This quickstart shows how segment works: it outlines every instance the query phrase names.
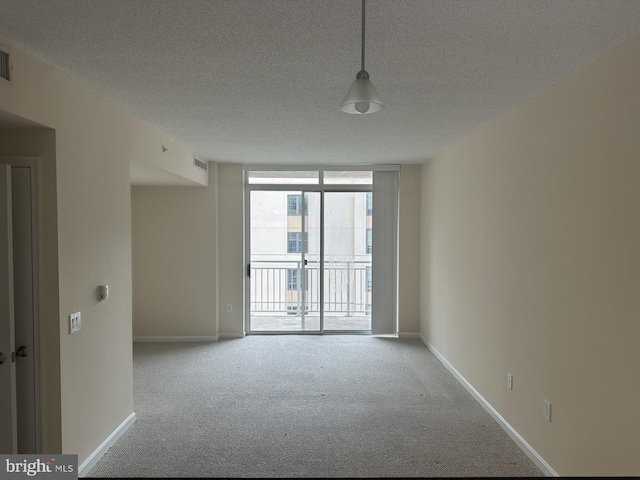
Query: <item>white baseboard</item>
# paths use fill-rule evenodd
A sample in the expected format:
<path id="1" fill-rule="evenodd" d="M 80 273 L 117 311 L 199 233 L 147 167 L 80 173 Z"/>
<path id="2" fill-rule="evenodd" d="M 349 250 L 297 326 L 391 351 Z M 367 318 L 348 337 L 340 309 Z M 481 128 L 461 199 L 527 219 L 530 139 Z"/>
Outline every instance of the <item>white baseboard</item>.
<path id="1" fill-rule="evenodd" d="M 247 335 L 243 332 L 239 333 L 223 333 L 219 334 L 219 338 L 222 339 L 230 339 L 243 338 Z"/>
<path id="2" fill-rule="evenodd" d="M 430 344 L 422 334 L 417 334 L 422 342 L 456 379 L 497 422 L 522 451 L 527 455 L 546 476 L 554 477 L 558 477 L 558 474 L 523 438 L 492 406 L 446 359 L 438 350 Z"/>
<path id="3" fill-rule="evenodd" d="M 110 436 L 78 467 L 78 477 L 84 477 L 98 462 L 109 449 L 135 422 L 136 416 L 135 412 L 132 412 L 122 423 Z"/>
<path id="4" fill-rule="evenodd" d="M 132 338 L 134 343 L 163 342 L 214 342 L 218 341 L 218 336 L 137 336 Z"/>

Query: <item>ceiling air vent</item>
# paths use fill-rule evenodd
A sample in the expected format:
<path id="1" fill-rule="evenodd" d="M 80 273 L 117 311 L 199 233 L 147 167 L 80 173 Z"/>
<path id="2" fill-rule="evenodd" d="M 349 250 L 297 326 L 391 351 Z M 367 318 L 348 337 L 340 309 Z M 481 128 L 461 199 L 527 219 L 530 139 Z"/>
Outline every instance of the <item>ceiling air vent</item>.
<path id="1" fill-rule="evenodd" d="M 10 54 L 4 47 L 0 47 L 0 79 L 5 81 L 11 83 L 11 59 Z"/>
<path id="2" fill-rule="evenodd" d="M 202 169 L 206 171 L 207 169 L 207 163 L 199 160 L 194 157 L 194 166 Z"/>

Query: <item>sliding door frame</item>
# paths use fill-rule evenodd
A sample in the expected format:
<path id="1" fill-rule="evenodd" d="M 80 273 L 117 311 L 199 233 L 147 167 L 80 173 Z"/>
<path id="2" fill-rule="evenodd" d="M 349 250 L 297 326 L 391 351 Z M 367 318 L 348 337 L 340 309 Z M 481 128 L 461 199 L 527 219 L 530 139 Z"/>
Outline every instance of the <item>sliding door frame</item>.
<path id="1" fill-rule="evenodd" d="M 243 168 L 244 200 L 244 238 L 245 246 L 244 265 L 245 271 L 244 280 L 245 284 L 244 293 L 244 325 L 245 333 L 253 335 L 268 334 L 288 335 L 357 334 L 371 335 L 371 330 L 336 330 L 324 331 L 324 262 L 324 221 L 325 193 L 334 192 L 348 193 L 359 192 L 373 192 L 373 179 L 371 184 L 322 184 L 323 175 L 324 171 L 399 171 L 399 165 L 330 165 L 326 166 L 292 165 L 274 165 L 244 164 Z M 309 192 L 320 192 L 320 242 L 319 303 L 320 327 L 318 331 L 251 331 L 250 283 L 248 273 L 251 257 L 251 191 L 293 191 L 300 192 L 304 195 Z M 319 184 L 252 184 L 247 180 L 251 171 L 302 171 L 319 172 Z"/>
<path id="2" fill-rule="evenodd" d="M 373 188 L 369 185 L 312 185 L 289 184 L 285 185 L 245 185 L 245 290 L 245 333 L 250 334 L 328 334 L 332 333 L 341 334 L 370 334 L 370 330 L 357 331 L 353 330 L 333 330 L 325 331 L 324 324 L 324 288 L 325 264 L 324 231 L 325 193 L 350 193 L 371 192 Z M 251 258 L 251 195 L 252 191 L 271 191 L 300 192 L 304 196 L 308 193 L 320 193 L 319 258 L 319 312 L 320 328 L 316 331 L 251 331 L 250 282 L 247 273 Z"/>

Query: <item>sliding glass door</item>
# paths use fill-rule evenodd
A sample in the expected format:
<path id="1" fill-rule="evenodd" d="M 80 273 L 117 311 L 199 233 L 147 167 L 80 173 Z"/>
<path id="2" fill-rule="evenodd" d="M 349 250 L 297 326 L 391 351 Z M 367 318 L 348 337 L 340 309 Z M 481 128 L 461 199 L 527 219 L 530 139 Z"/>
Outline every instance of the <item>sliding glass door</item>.
<path id="1" fill-rule="evenodd" d="M 372 192 L 325 192 L 324 197 L 324 296 L 323 300 L 324 310 L 324 329 L 328 331 L 371 331 L 372 279 L 371 259 L 372 255 Z"/>
<path id="2" fill-rule="evenodd" d="M 251 190 L 250 195 L 250 260 L 248 270 L 250 305 L 249 332 L 301 332 L 346 331 L 365 332 L 371 330 L 372 274 L 371 266 L 372 240 L 371 192 L 312 192 L 281 190 Z M 321 260 L 321 246 L 324 253 Z"/>
<path id="3" fill-rule="evenodd" d="M 246 263 L 245 329 L 247 333 L 363 333 L 388 334 L 397 332 L 397 265 L 396 261 L 397 211 L 397 169 L 392 167 L 340 169 L 330 168 L 289 170 L 278 167 L 245 166 L 245 199 Z"/>
<path id="4" fill-rule="evenodd" d="M 320 192 L 258 190 L 250 191 L 250 263 L 248 269 L 250 288 L 250 332 L 278 331 L 301 332 L 320 332 Z"/>

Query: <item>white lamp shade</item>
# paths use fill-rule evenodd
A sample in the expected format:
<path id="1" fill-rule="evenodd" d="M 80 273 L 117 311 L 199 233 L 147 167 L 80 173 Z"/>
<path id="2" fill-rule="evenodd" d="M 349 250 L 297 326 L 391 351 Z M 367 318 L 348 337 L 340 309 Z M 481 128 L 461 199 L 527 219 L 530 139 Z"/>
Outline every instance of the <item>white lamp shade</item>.
<path id="1" fill-rule="evenodd" d="M 371 81 L 367 78 L 358 78 L 352 84 L 340 107 L 343 112 L 353 114 L 362 114 L 378 112 L 384 108 L 384 104 L 379 97 L 376 90 Z"/>

